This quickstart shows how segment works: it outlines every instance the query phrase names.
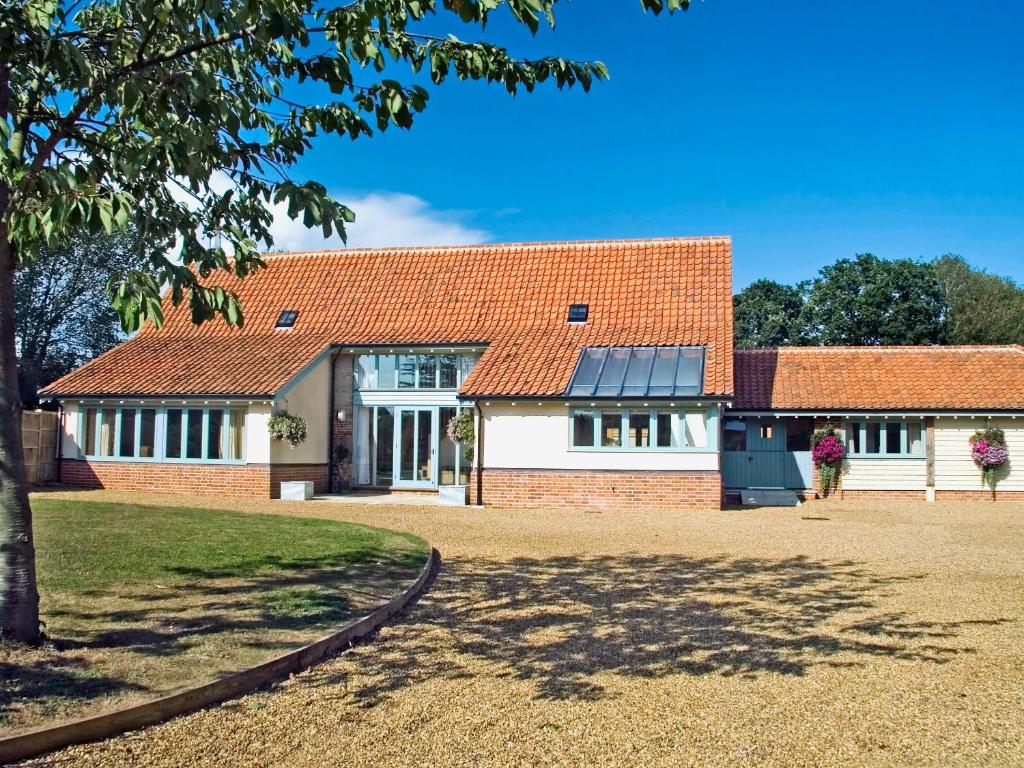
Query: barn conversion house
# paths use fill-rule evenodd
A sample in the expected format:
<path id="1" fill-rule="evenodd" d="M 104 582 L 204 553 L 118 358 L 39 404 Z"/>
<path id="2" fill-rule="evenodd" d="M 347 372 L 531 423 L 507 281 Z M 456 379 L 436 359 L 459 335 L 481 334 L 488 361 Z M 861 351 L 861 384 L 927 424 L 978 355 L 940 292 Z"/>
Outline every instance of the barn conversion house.
<path id="1" fill-rule="evenodd" d="M 718 508 L 728 494 L 746 488 L 789 488 L 809 497 L 815 490 L 809 442 L 814 429 L 834 424 L 843 436 L 847 452 L 836 494 L 897 494 L 914 498 L 991 495 L 971 457 L 968 436 L 987 423 L 1004 428 L 1012 461 L 999 470 L 997 499 L 1024 496 L 1024 437 L 1024 360 L 1022 348 L 813 348 L 733 351 L 731 240 L 721 237 L 330 251 L 267 256 L 267 267 L 243 280 L 220 280 L 244 302 L 245 326 L 231 329 L 218 322 L 193 327 L 187 307 L 165 306 L 165 327 L 147 326 L 136 336 L 49 386 L 41 394 L 62 404 L 61 478 L 66 483 L 92 487 L 273 497 L 285 480 L 311 480 L 319 492 L 364 488 L 433 491 L 465 487 L 469 502 L 485 504 Z M 268 425 L 273 414 L 302 417 L 307 438 L 295 447 L 272 437 Z M 459 413 L 472 414 L 474 438 L 457 443 L 446 437 L 446 426 Z"/>

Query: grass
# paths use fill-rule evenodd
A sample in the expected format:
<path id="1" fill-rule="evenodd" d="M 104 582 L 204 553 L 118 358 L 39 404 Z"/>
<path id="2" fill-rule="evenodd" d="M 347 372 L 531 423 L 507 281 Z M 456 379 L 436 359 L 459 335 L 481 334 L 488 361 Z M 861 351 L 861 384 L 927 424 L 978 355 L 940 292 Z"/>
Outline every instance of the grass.
<path id="1" fill-rule="evenodd" d="M 429 546 L 418 537 L 349 523 L 218 510 L 102 502 L 88 502 L 36 497 L 33 506 L 41 612 L 49 642 L 37 650 L 0 645 L 0 729 L 10 731 L 153 696 L 241 669 L 317 638 L 393 596 L 416 575 L 428 556 Z"/>

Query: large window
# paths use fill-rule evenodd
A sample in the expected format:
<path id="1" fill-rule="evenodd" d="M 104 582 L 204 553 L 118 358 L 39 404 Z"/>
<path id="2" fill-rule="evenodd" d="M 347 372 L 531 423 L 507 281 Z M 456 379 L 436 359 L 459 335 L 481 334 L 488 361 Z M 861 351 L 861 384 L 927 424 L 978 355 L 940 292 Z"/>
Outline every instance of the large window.
<path id="1" fill-rule="evenodd" d="M 590 409 L 572 409 L 570 421 L 570 446 L 575 449 L 638 450 L 713 450 L 713 429 L 709 423 L 714 417 L 712 412 L 702 410 L 594 408 Z"/>
<path id="2" fill-rule="evenodd" d="M 90 458 L 169 461 L 240 462 L 244 460 L 244 444 L 245 408 L 170 408 L 119 407 L 115 408 L 85 408 L 82 414 L 80 437 L 82 453 Z"/>
<path id="3" fill-rule="evenodd" d="M 359 355 L 355 358 L 355 387 L 360 390 L 423 389 L 458 389 L 469 374 L 478 358 L 476 354 L 449 354 Z"/>
<path id="4" fill-rule="evenodd" d="M 923 432 L 923 423 L 919 420 L 864 420 L 860 421 L 847 421 L 845 425 L 846 451 L 849 456 L 861 458 L 882 457 L 920 457 L 924 455 Z"/>

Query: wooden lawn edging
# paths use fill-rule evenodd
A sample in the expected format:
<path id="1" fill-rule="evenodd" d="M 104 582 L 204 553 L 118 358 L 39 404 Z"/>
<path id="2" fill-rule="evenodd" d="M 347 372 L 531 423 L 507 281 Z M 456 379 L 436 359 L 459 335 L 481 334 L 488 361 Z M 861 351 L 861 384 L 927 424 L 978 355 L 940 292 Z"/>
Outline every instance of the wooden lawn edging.
<path id="1" fill-rule="evenodd" d="M 252 691 L 305 669 L 335 653 L 345 646 L 374 632 L 400 611 L 423 591 L 440 559 L 438 551 L 432 548 L 426 562 L 417 577 L 403 592 L 365 616 L 351 621 L 340 630 L 319 640 L 258 665 L 194 687 L 180 690 L 149 701 L 51 726 L 34 729 L 0 739 L 0 765 L 33 757 L 71 745 L 97 741 L 154 724 L 213 705 Z"/>

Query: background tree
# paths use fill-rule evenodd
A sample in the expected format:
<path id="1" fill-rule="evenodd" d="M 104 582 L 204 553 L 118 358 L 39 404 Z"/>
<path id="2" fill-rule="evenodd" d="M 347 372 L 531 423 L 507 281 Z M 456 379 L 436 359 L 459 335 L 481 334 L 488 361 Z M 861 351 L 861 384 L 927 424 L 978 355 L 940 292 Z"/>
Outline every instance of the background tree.
<path id="1" fill-rule="evenodd" d="M 844 259 L 822 269 L 809 286 L 802 315 L 802 322 L 812 343 L 828 345 L 930 344 L 941 343 L 945 340 L 947 306 L 945 294 L 933 265 L 905 259 L 883 260 L 869 254 L 859 254 L 854 260 Z"/>
<path id="2" fill-rule="evenodd" d="M 781 284 L 771 280 L 761 279 L 750 284 L 734 297 L 734 326 L 736 347 L 751 348 L 798 344 L 802 342 L 801 315 L 804 303 L 801 287 Z"/>
<path id="3" fill-rule="evenodd" d="M 106 285 L 133 270 L 146 269 L 146 261 L 134 231 L 109 235 L 103 234 L 90 238 L 79 238 L 59 247 L 41 249 L 37 257 L 17 272 L 15 280 L 15 307 L 19 364 L 18 375 L 21 400 L 26 405 L 37 405 L 37 390 L 113 346 L 124 338 L 119 319 L 112 307 Z"/>
<path id="4" fill-rule="evenodd" d="M 15 340 L 14 273 L 32 263 L 42 245 L 57 245 L 73 233 L 124 230 L 133 223 L 144 236 L 149 269 L 130 271 L 113 290 L 113 302 L 128 332 L 147 319 L 161 323 L 160 286 L 168 284 L 173 304 L 187 302 L 196 323 L 218 316 L 235 325 L 244 321 L 237 297 L 217 286 L 214 274 L 223 269 L 242 277 L 262 266 L 257 248 L 273 246 L 267 202 L 286 202 L 288 214 L 329 235 L 355 216 L 315 181 L 296 182 L 287 173 L 322 133 L 361 138 L 393 125 L 408 128 L 427 104 L 429 84 L 439 85 L 450 77 L 498 83 L 513 94 L 549 80 L 559 87 L 589 86 L 607 73 L 602 64 L 551 58 L 522 60 L 500 45 L 445 34 L 445 23 L 484 27 L 490 15 L 502 10 L 533 32 L 543 20 L 553 25 L 556 0 L 173 0 L 21 0 L 0 6 L 0 630 L 8 639 L 34 642 L 39 639 L 34 553 L 21 438 Z M 302 103 L 290 97 L 292 84 L 318 84 L 329 97 L 322 103 Z M 645 10 L 686 9 L 690 0 L 640 0 Z M 211 179 L 226 179 L 226 188 L 211 186 Z M 403 70 L 415 83 L 397 81 Z M 208 246 L 204 233 L 223 245 Z"/>
<path id="5" fill-rule="evenodd" d="M 1024 344 L 1024 289 L 1011 280 L 974 269 L 961 256 L 947 255 L 935 260 L 934 266 L 949 305 L 948 320 L 948 342 L 955 344 Z"/>

